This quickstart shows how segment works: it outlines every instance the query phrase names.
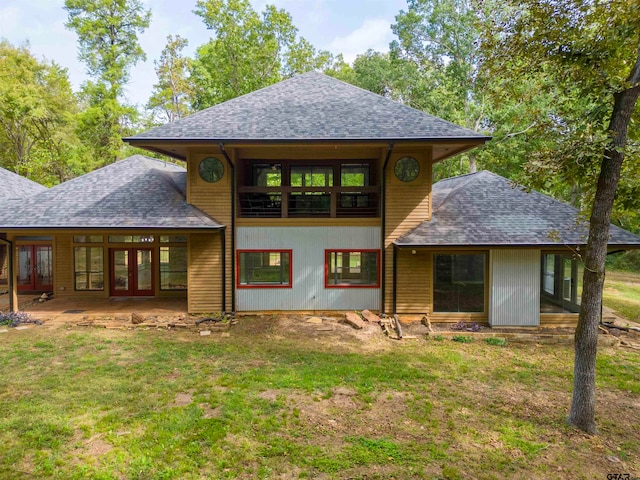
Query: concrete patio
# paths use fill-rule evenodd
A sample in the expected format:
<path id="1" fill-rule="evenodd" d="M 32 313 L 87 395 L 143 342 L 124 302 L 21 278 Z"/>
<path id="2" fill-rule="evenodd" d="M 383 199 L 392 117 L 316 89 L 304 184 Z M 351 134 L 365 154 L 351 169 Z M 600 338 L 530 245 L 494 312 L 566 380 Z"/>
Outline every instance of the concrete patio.
<path id="1" fill-rule="evenodd" d="M 34 318 L 47 323 L 55 323 L 78 322 L 83 320 L 110 319 L 117 321 L 130 321 L 133 312 L 143 317 L 155 317 L 168 318 L 180 316 L 187 318 L 187 300 L 182 298 L 114 297 L 110 298 L 82 299 L 52 298 L 54 299 L 41 303 L 37 302 L 38 294 L 19 295 L 18 300 L 19 310 L 27 312 Z M 9 301 L 8 295 L 0 295 L 0 311 L 8 311 Z"/>

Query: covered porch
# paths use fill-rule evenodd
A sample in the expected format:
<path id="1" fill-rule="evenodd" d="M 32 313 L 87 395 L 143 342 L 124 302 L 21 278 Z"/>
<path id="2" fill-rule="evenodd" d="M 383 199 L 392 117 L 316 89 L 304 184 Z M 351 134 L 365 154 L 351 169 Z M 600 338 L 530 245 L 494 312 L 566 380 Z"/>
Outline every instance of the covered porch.
<path id="1" fill-rule="evenodd" d="M 56 324 L 74 322 L 79 322 L 83 320 L 97 320 L 130 321 L 133 313 L 145 318 L 155 317 L 169 321 L 178 317 L 187 318 L 187 298 L 147 297 L 76 298 L 62 297 L 53 299 L 40 303 L 37 295 L 18 295 L 18 310 L 26 312 L 33 318 L 49 324 Z M 0 295 L 0 311 L 9 311 L 9 294 Z"/>

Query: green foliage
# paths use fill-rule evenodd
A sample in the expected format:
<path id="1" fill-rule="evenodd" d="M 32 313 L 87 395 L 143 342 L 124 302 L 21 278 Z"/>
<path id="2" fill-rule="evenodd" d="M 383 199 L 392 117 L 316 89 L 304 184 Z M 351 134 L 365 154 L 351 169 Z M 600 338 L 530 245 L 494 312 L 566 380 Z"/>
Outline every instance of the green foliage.
<path id="1" fill-rule="evenodd" d="M 470 343 L 474 342 L 474 337 L 470 336 L 459 335 L 455 335 L 452 337 L 452 341 L 460 343 Z"/>
<path id="2" fill-rule="evenodd" d="M 607 260 L 607 269 L 627 271 L 630 272 L 640 272 L 640 250 L 632 250 L 630 251 L 617 253 L 608 255 Z"/>
<path id="3" fill-rule="evenodd" d="M 488 345 L 501 346 L 506 346 L 508 341 L 504 338 L 496 337 L 488 337 L 490 338 L 486 338 L 486 342 Z"/>
<path id="4" fill-rule="evenodd" d="M 148 102 L 147 108 L 153 111 L 156 117 L 163 121 L 172 122 L 190 113 L 190 106 L 193 101 L 193 83 L 189 76 L 192 60 L 182 55 L 181 51 L 188 45 L 188 41 L 178 35 L 175 38 L 170 34 L 167 38 L 167 44 L 163 50 L 159 61 L 154 61 L 155 69 L 158 81 L 154 86 L 154 90 Z"/>
<path id="5" fill-rule="evenodd" d="M 107 84 L 109 97 L 114 99 L 121 95 L 129 76 L 129 69 L 140 60 L 145 60 L 146 56 L 138 41 L 137 35 L 141 33 L 149 26 L 151 15 L 149 10 L 145 11 L 143 3 L 138 0 L 65 0 L 65 8 L 68 13 L 68 20 L 65 26 L 77 33 L 79 44 L 79 59 L 86 64 L 89 75 Z"/>
<path id="6" fill-rule="evenodd" d="M 66 70 L 54 63 L 36 60 L 27 47 L 15 47 L 3 39 L 0 43 L 0 166 L 47 185 L 51 185 L 68 179 L 83 171 L 81 166 L 85 158 L 85 152 L 75 132 L 78 103 L 72 91 Z"/>
<path id="7" fill-rule="evenodd" d="M 139 43 L 137 36 L 150 25 L 151 11 L 145 11 L 140 0 L 65 0 L 65 8 L 68 13 L 68 20 L 65 26 L 77 33 L 79 46 L 79 57 L 87 66 L 88 73 L 95 80 L 86 82 L 82 88 L 83 109 L 79 119 L 78 134 L 93 151 L 93 156 L 96 160 L 92 167 L 100 166 L 123 157 L 126 149 L 120 139 L 132 132 L 138 121 L 138 113 L 135 108 L 121 103 L 122 94 L 129 77 L 130 68 L 146 56 Z"/>
<path id="8" fill-rule="evenodd" d="M 307 41 L 299 36 L 289 13 L 268 4 L 260 15 L 255 11 L 248 0 L 199 0 L 195 12 L 200 17 L 208 28 L 214 32 L 215 37 L 197 49 L 196 57 L 192 65 L 191 73 L 195 86 L 194 108 L 199 110 L 275 83 L 296 74 L 329 66 L 333 59 L 328 52 L 319 52 Z"/>

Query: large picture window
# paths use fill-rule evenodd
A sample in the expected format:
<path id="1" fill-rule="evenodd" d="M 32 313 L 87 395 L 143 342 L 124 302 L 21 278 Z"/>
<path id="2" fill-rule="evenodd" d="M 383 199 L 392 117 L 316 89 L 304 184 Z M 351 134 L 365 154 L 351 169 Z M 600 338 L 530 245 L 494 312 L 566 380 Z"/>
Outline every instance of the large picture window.
<path id="1" fill-rule="evenodd" d="M 74 247 L 74 278 L 75 290 L 81 291 L 86 290 L 104 290 L 104 251 L 103 247 Z"/>
<path id="2" fill-rule="evenodd" d="M 238 251 L 238 267 L 239 271 L 238 280 L 238 287 L 264 287 L 287 288 L 292 286 L 291 279 L 292 274 L 291 251 Z"/>
<path id="3" fill-rule="evenodd" d="M 159 251 L 160 265 L 160 290 L 187 290 L 187 246 L 161 246 Z"/>
<path id="4" fill-rule="evenodd" d="M 380 283 L 379 278 L 380 253 L 379 250 L 361 250 L 357 251 L 343 250 L 327 250 L 325 254 L 325 286 L 329 288 L 360 287 L 379 287 Z"/>
<path id="5" fill-rule="evenodd" d="M 434 312 L 464 312 L 469 313 L 484 312 L 485 304 L 485 282 L 486 254 L 434 254 L 434 268 L 433 297 Z"/>

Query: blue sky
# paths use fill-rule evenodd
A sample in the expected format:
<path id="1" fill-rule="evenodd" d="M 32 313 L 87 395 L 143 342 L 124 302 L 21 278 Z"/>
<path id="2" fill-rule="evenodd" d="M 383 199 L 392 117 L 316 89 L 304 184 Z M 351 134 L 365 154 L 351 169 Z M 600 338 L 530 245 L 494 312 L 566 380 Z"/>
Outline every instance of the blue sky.
<path id="1" fill-rule="evenodd" d="M 393 36 L 390 27 L 399 11 L 407 8 L 405 0 L 250 0 L 255 9 L 261 12 L 267 3 L 283 8 L 291 14 L 299 33 L 319 49 L 328 50 L 335 54 L 342 53 L 347 61 L 352 61 L 356 55 L 370 49 L 386 51 Z M 45 57 L 68 69 L 70 78 L 75 90 L 86 79 L 84 66 L 77 60 L 77 36 L 65 28 L 66 12 L 63 8 L 64 0 L 0 0 L 0 36 L 17 45 L 28 43 L 33 54 L 40 58 Z M 192 54 L 196 47 L 206 42 L 211 36 L 199 17 L 192 13 L 197 0 L 143 0 L 147 8 L 152 10 L 151 27 L 139 38 L 148 60 L 134 67 L 126 90 L 127 98 L 131 103 L 142 105 L 146 103 L 156 79 L 152 61 L 158 59 L 169 34 L 179 34 L 189 40 L 188 54 Z"/>

